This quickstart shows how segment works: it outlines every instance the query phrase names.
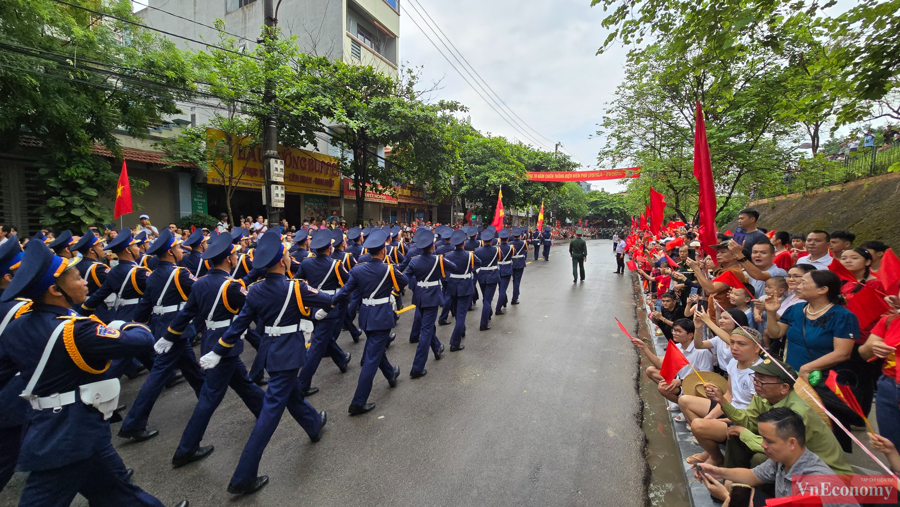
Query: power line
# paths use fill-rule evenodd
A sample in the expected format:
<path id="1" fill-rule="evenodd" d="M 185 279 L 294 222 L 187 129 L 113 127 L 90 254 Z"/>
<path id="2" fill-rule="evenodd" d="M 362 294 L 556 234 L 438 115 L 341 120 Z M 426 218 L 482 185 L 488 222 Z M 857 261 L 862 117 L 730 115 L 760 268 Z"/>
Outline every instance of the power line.
<path id="1" fill-rule="evenodd" d="M 481 99 L 511 127 L 517 132 L 525 138 L 539 146 L 543 147 L 545 149 L 550 150 L 546 146 L 532 138 L 523 131 L 522 127 L 518 127 L 515 125 L 504 115 L 487 99 L 482 94 L 456 66 L 450 60 L 431 38 L 427 33 L 418 23 L 414 17 L 410 15 L 409 17 L 426 38 L 444 58 L 451 66 L 464 80 Z M 419 11 L 415 11 L 415 7 L 411 4 L 402 4 L 411 6 L 417 15 Z M 448 47 L 442 41 L 443 46 Z M 408 9 L 406 13 L 411 13 Z M 427 24 L 423 18 L 423 23 Z M 436 32 L 433 33 L 437 36 Z"/>
<path id="2" fill-rule="evenodd" d="M 452 42 L 452 41 L 443 31 L 434 19 L 433 19 L 419 0 L 415 2 L 437 29 L 450 45 L 474 73 L 488 89 L 506 108 L 516 118 L 532 132 L 551 143 L 556 142 L 543 135 L 528 124 L 512 110 L 494 90 L 490 86 Z"/>
<path id="3" fill-rule="evenodd" d="M 249 55 L 233 50 L 180 35 L 146 25 L 124 18 L 113 15 L 61 0 L 53 0 L 58 3 L 89 12 L 99 16 L 114 19 L 136 26 L 149 30 L 157 32 L 173 37 L 198 44 L 211 48 L 214 48 L 243 57 L 250 58 L 259 61 L 263 61 L 263 59 Z"/>

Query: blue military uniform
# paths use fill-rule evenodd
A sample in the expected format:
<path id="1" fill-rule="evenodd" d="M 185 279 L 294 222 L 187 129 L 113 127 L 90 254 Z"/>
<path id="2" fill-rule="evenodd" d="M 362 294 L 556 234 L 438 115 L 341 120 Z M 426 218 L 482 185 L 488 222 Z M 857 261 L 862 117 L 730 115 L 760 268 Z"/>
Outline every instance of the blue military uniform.
<path id="1" fill-rule="evenodd" d="M 344 237 L 340 229 L 336 229 L 333 233 L 333 239 L 334 251 L 331 258 L 339 261 L 348 273 L 359 261 L 350 253 L 346 251 Z M 354 319 L 355 315 L 350 315 L 349 308 L 350 303 L 343 303 L 344 307 L 342 323 L 334 328 L 334 339 L 337 340 L 343 328 L 348 330 L 354 342 L 357 344 L 362 333 L 354 323 Z"/>
<path id="2" fill-rule="evenodd" d="M 88 258 L 87 253 L 100 240 L 89 228 L 75 245 L 69 248 L 73 251 L 79 252 L 83 255 L 82 260 L 75 265 L 80 275 L 88 284 L 88 295 L 90 296 L 100 288 L 105 281 L 110 268 L 101 261 Z M 114 313 L 112 307 L 115 301 L 115 295 L 109 295 L 106 301 L 100 302 L 93 314 L 104 322 L 110 322 L 114 320 Z"/>
<path id="3" fill-rule="evenodd" d="M 499 316 L 503 314 L 503 310 L 507 305 L 508 301 L 507 294 L 508 289 L 513 273 L 513 257 L 516 253 L 516 249 L 507 242 L 512 232 L 508 229 L 502 229 L 498 234 L 501 241 L 499 246 L 500 252 L 498 259 L 499 272 L 500 276 L 498 300 L 497 301 L 496 312 Z"/>
<path id="4" fill-rule="evenodd" d="M 434 255 L 444 255 L 453 251 L 454 247 L 450 242 L 454 230 L 448 226 L 442 226 L 436 229 L 436 231 L 442 241 L 435 245 Z M 447 320 L 450 314 L 450 296 L 446 289 L 446 281 L 443 285 L 443 300 L 441 304 L 442 309 L 438 320 L 441 325 L 447 325 L 450 323 Z"/>
<path id="5" fill-rule="evenodd" d="M 534 256 L 533 260 L 536 261 L 539 259 L 542 243 L 542 239 L 541 232 L 537 227 L 531 234 L 531 240 L 533 245 L 534 251 Z"/>
<path id="6" fill-rule="evenodd" d="M 311 307 L 331 307 L 332 297 L 308 287 L 302 280 L 290 280 L 283 274 L 273 271 L 267 273 L 263 279 L 249 287 L 247 299 L 238 316 L 208 354 L 201 358 L 201 366 L 229 354 L 253 321 L 263 330 L 260 353 L 263 357 L 263 365 L 270 375 L 262 409 L 229 484 L 229 492 L 236 493 L 254 492 L 267 483 L 268 477 L 257 477 L 259 461 L 286 408 L 313 440 L 318 441 L 325 419 L 303 397 L 298 378 L 298 374 L 306 359 L 305 339 L 301 327 L 301 321 L 306 321 L 305 327 L 310 324 Z M 286 253 L 278 232 L 271 231 L 264 234 L 255 252 L 254 267 L 271 268 L 283 261 Z"/>
<path id="7" fill-rule="evenodd" d="M 545 261 L 549 261 L 550 250 L 552 245 L 551 231 L 549 226 L 545 226 L 543 232 L 541 236 L 543 244 L 543 255 Z"/>
<path id="8" fill-rule="evenodd" d="M 513 288 L 511 304 L 515 305 L 519 304 L 520 286 L 521 282 L 527 263 L 527 256 L 528 246 L 527 242 L 521 239 L 523 229 L 513 229 L 514 240 L 510 242 L 515 251 L 513 258 L 513 262 L 512 266 L 513 270 L 512 278 Z"/>
<path id="9" fill-rule="evenodd" d="M 187 268 L 195 277 L 199 278 L 206 272 L 206 268 L 203 264 L 202 259 L 202 253 L 206 246 L 207 239 L 204 235 L 201 229 L 196 229 L 182 245 L 191 249 L 190 253 L 184 256 L 180 262 L 179 266 Z"/>
<path id="10" fill-rule="evenodd" d="M 477 269 L 476 276 L 483 297 L 480 329 L 485 330 L 490 329 L 489 323 L 492 313 L 491 307 L 494 294 L 500 281 L 498 259 L 499 261 L 500 248 L 492 246 L 484 246 L 475 250 L 475 254 L 481 260 L 482 266 Z M 493 238 L 493 233 L 488 230 L 484 230 L 480 239 L 489 245 Z"/>
<path id="11" fill-rule="evenodd" d="M 30 473 L 20 500 L 19 506 L 69 505 L 78 493 L 95 505 L 162 506 L 161 502 L 128 481 L 125 466 L 110 442 L 109 417 L 118 402 L 118 379 L 104 380 L 112 359 L 140 355 L 152 349 L 153 337 L 147 328 L 139 324 L 124 324 L 120 330 L 112 329 L 94 319 L 82 317 L 69 308 L 36 303 L 29 312 L 12 321 L 6 332 L 18 339 L 0 341 L 0 389 L 7 386 L 17 371 L 28 383 L 23 394 L 35 411 L 22 442 L 19 468 Z M 66 260 L 56 256 L 41 242 L 29 242 L 21 266 L 0 299 L 6 303 L 18 297 L 38 299 L 72 267 Z M 91 405 L 84 403 L 83 398 L 91 400 Z"/>
<path id="12" fill-rule="evenodd" d="M 207 370 L 204 383 L 198 397 L 198 401 L 182 435 L 181 440 L 172 461 L 174 465 L 180 466 L 204 457 L 214 450 L 212 446 L 201 448 L 200 444 L 212 416 L 224 397 L 228 386 L 238 395 L 254 416 L 258 418 L 263 404 L 264 392 L 249 379 L 247 370 L 240 357 L 244 344 L 237 340 L 215 368 Z M 185 329 L 195 320 L 202 331 L 201 353 L 205 354 L 213 350 L 236 314 L 240 311 L 246 301 L 247 291 L 241 281 L 231 278 L 228 272 L 214 267 L 201 279 L 194 284 L 187 302 L 170 323 L 164 338 L 174 343 L 173 348 L 188 340 L 182 338 Z M 233 254 L 235 247 L 224 238 L 215 238 L 202 256 L 214 266 Z"/>
<path id="13" fill-rule="evenodd" d="M 327 314 L 321 319 L 314 320 L 314 328 L 306 356 L 306 361 L 300 372 L 299 385 L 306 395 L 313 394 L 319 390 L 311 391 L 311 381 L 324 355 L 329 356 L 342 373 L 346 373 L 351 355 L 343 351 L 336 343 L 336 333 L 339 333 L 346 314 L 347 304 L 343 303 L 333 308 L 330 303 L 326 306 L 311 308 L 315 315 L 321 310 Z M 321 293 L 333 296 L 349 280 L 349 274 L 345 267 L 342 259 L 326 256 L 325 253 L 334 240 L 327 232 L 321 232 L 314 237 L 311 246 L 315 250 L 324 252 L 301 262 L 298 277 L 306 280 L 307 284 Z M 334 233 L 343 234 L 337 228 Z"/>
<path id="14" fill-rule="evenodd" d="M 362 237 L 362 232 L 359 227 L 354 227 L 347 231 L 347 239 L 349 243 L 346 248 L 345 251 L 353 256 L 354 260 L 358 261 L 360 256 L 362 255 L 362 245 L 361 241 Z"/>
<path id="15" fill-rule="evenodd" d="M 455 314 L 455 324 L 450 341 L 450 351 L 462 350 L 461 340 L 466 331 L 466 317 L 471 303 L 471 299 L 475 293 L 474 278 L 475 273 L 481 265 L 481 261 L 473 252 L 464 250 L 465 235 L 464 231 L 456 231 L 451 238 L 451 243 L 456 245 L 455 250 L 446 255 L 445 259 L 453 263 L 455 267 L 449 270 L 447 285 L 447 292 L 450 297 L 449 306 Z"/>
<path id="16" fill-rule="evenodd" d="M 192 291 L 192 286 L 196 280 L 186 268 L 176 267 L 173 262 L 159 260 L 159 256 L 167 253 L 170 249 L 179 248 L 180 242 L 166 228 L 148 250 L 145 257 L 152 256 L 157 258 L 157 268 L 149 277 L 135 318 L 136 322 L 148 323 L 154 337 L 162 337 L 179 310 L 184 306 Z M 204 374 L 199 366 L 190 341 L 185 339 L 178 342 L 177 347 L 173 345 L 170 349 L 157 355 L 153 365 L 122 425 L 118 434 L 122 438 L 134 438 L 140 441 L 157 435 L 158 431 L 146 431 L 148 418 L 157 399 L 176 370 L 180 370 L 198 398 L 204 382 Z M 196 334 L 192 331 L 189 336 Z"/>
<path id="17" fill-rule="evenodd" d="M 352 270 L 348 283 L 335 295 L 334 304 L 349 300 L 357 289 L 362 290 L 363 298 L 359 313 L 359 326 L 366 333 L 367 339 L 362 366 L 356 391 L 348 411 L 352 415 L 362 414 L 374 408 L 374 403 L 367 403 L 376 371 L 380 369 L 393 388 L 396 384 L 400 369 L 391 365 L 386 356 L 385 349 L 391 333 L 396 324 L 395 314 L 391 302 L 391 291 L 400 292 L 408 283 L 407 277 L 392 264 L 387 265 L 378 259 L 371 259 L 367 262 L 361 263 Z M 375 251 L 383 248 L 388 235 L 382 231 L 373 231 L 364 244 L 364 248 Z"/>
<path id="18" fill-rule="evenodd" d="M 432 232 L 424 227 L 416 231 L 415 238 L 416 249 L 426 250 L 410 262 L 405 272 L 409 276 L 416 279 L 416 284 L 413 289 L 413 302 L 416 306 L 416 317 L 420 322 L 420 334 L 411 373 L 412 378 L 423 376 L 426 372 L 424 367 L 427 361 L 429 346 L 433 352 L 436 360 L 439 360 L 444 349 L 436 335 L 435 326 L 439 306 L 444 302 L 442 283 L 447 277 L 447 270 L 456 268 L 453 263 L 444 259 L 443 255 L 436 255 L 428 248 L 433 246 L 434 236 Z"/>

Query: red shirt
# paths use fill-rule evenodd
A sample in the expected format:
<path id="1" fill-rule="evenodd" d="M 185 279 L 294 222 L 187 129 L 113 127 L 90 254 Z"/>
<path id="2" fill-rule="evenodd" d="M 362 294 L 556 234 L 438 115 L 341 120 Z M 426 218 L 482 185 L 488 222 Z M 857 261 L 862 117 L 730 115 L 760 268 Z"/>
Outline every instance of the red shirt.
<path id="1" fill-rule="evenodd" d="M 774 264 L 781 269 L 788 270 L 795 265 L 791 255 L 791 251 L 785 250 L 780 252 L 775 256 L 774 260 Z"/>
<path id="2" fill-rule="evenodd" d="M 898 317 L 895 315 L 882 317 L 871 331 L 871 333 L 882 338 L 886 345 L 895 346 L 900 345 L 900 322 L 896 322 Z M 896 353 L 891 353 L 884 361 L 882 369 L 883 373 L 888 377 L 896 379 Z"/>
<path id="3" fill-rule="evenodd" d="M 864 344 L 872 332 L 874 327 L 878 321 L 875 321 L 865 328 L 860 328 L 860 337 L 856 339 L 856 343 L 860 345 Z M 862 286 L 847 282 L 841 288 L 841 293 L 846 297 L 859 290 Z M 880 280 L 874 279 L 866 281 L 865 285 L 878 292 L 883 293 L 885 290 L 884 286 Z M 883 335 L 877 335 L 884 337 Z"/>

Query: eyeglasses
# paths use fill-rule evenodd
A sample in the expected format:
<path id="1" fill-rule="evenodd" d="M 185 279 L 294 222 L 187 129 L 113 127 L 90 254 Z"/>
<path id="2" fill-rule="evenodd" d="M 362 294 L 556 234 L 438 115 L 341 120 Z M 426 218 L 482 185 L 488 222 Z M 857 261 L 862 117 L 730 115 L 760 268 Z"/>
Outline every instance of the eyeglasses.
<path id="1" fill-rule="evenodd" d="M 756 385 L 773 385 L 782 384 L 785 382 L 761 382 L 758 378 L 754 376 L 753 380 L 753 384 Z"/>

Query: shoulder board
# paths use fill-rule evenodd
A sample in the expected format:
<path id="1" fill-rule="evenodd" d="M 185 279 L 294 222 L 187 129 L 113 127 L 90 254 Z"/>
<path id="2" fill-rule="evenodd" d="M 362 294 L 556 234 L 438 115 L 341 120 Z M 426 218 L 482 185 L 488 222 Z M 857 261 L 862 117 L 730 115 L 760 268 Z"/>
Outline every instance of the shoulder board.
<path id="1" fill-rule="evenodd" d="M 250 284 L 250 286 L 248 286 L 248 288 L 260 283 L 264 281 L 265 280 L 261 279 Z"/>

